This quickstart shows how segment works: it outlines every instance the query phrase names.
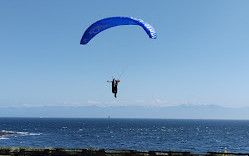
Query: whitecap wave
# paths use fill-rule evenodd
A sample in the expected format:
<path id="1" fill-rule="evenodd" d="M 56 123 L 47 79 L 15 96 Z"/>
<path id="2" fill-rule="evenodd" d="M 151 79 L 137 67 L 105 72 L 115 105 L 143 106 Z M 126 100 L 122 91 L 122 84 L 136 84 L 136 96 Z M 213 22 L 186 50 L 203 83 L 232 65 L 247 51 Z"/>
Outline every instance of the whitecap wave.
<path id="1" fill-rule="evenodd" d="M 29 133 L 29 135 L 41 135 L 43 133 Z"/>
<path id="2" fill-rule="evenodd" d="M 0 140 L 5 140 L 10 138 L 3 137 L 0 137 Z"/>
<path id="3" fill-rule="evenodd" d="M 22 135 L 28 135 L 30 133 L 26 132 L 16 132 L 17 134 Z"/>
<path id="4" fill-rule="evenodd" d="M 36 133 L 22 132 L 17 132 L 17 134 L 25 136 L 32 136 L 41 135 L 43 133 Z"/>
<path id="5" fill-rule="evenodd" d="M 0 132 L 7 133 L 17 133 L 15 131 L 11 131 L 3 130 Z"/>

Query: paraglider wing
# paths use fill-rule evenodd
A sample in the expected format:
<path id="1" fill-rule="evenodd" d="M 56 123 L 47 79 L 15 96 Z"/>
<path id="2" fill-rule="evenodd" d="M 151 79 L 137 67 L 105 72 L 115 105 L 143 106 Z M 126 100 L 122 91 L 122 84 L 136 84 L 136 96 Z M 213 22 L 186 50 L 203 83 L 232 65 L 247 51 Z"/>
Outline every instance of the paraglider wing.
<path id="1" fill-rule="evenodd" d="M 138 25 L 142 27 L 146 32 L 149 36 L 150 38 L 155 39 L 157 38 L 157 35 L 153 27 L 149 24 L 140 19 L 135 18 L 131 17 L 109 17 L 111 18 L 106 18 L 98 21 L 92 24 L 85 32 L 81 40 L 80 44 L 86 45 L 92 38 L 102 31 L 112 27 L 123 25 Z"/>

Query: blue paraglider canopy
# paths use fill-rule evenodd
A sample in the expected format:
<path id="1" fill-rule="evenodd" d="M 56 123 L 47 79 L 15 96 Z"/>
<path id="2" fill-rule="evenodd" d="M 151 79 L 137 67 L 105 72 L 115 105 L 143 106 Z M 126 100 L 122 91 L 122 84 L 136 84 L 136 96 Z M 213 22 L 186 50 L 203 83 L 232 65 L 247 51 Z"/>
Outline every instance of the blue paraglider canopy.
<path id="1" fill-rule="evenodd" d="M 150 38 L 155 39 L 157 38 L 157 35 L 153 27 L 149 24 L 140 19 L 135 18 L 131 17 L 112 17 L 108 18 L 105 18 L 94 23 L 87 29 L 82 37 L 80 44 L 86 45 L 92 38 L 102 31 L 103 31 L 109 28 L 122 25 L 137 25 L 142 27 L 146 32 Z"/>

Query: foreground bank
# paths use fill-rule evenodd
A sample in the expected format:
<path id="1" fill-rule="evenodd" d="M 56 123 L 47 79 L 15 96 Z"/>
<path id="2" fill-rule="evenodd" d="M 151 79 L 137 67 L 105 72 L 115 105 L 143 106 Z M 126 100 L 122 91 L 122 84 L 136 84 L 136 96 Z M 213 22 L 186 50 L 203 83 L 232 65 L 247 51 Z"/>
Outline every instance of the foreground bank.
<path id="1" fill-rule="evenodd" d="M 96 149 L 92 148 L 88 149 L 74 149 L 54 148 L 36 148 L 8 147 L 0 147 L 0 155 L 17 156 L 69 156 L 228 156 L 243 155 L 247 155 L 249 156 L 249 153 L 233 153 L 223 152 L 225 153 L 219 152 L 208 152 L 204 154 L 199 154 L 188 152 L 167 151 L 147 151 L 127 150 L 114 150 Z"/>

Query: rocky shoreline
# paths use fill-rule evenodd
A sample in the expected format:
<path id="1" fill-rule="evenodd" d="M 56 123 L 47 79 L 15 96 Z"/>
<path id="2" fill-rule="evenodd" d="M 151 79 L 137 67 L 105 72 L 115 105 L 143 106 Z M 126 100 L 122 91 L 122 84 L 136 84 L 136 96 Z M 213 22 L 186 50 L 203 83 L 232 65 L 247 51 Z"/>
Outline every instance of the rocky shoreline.
<path id="1" fill-rule="evenodd" d="M 117 150 L 111 149 L 113 150 L 105 149 L 96 149 L 92 148 L 88 149 L 74 149 L 54 148 L 36 148 L 8 147 L 0 147 L 0 155 L 17 156 L 226 156 L 245 155 L 249 155 L 249 153 L 233 153 L 223 152 L 225 153 L 219 152 L 208 152 L 204 154 L 195 154 L 190 152 L 174 151 L 147 151 L 127 150 Z"/>

